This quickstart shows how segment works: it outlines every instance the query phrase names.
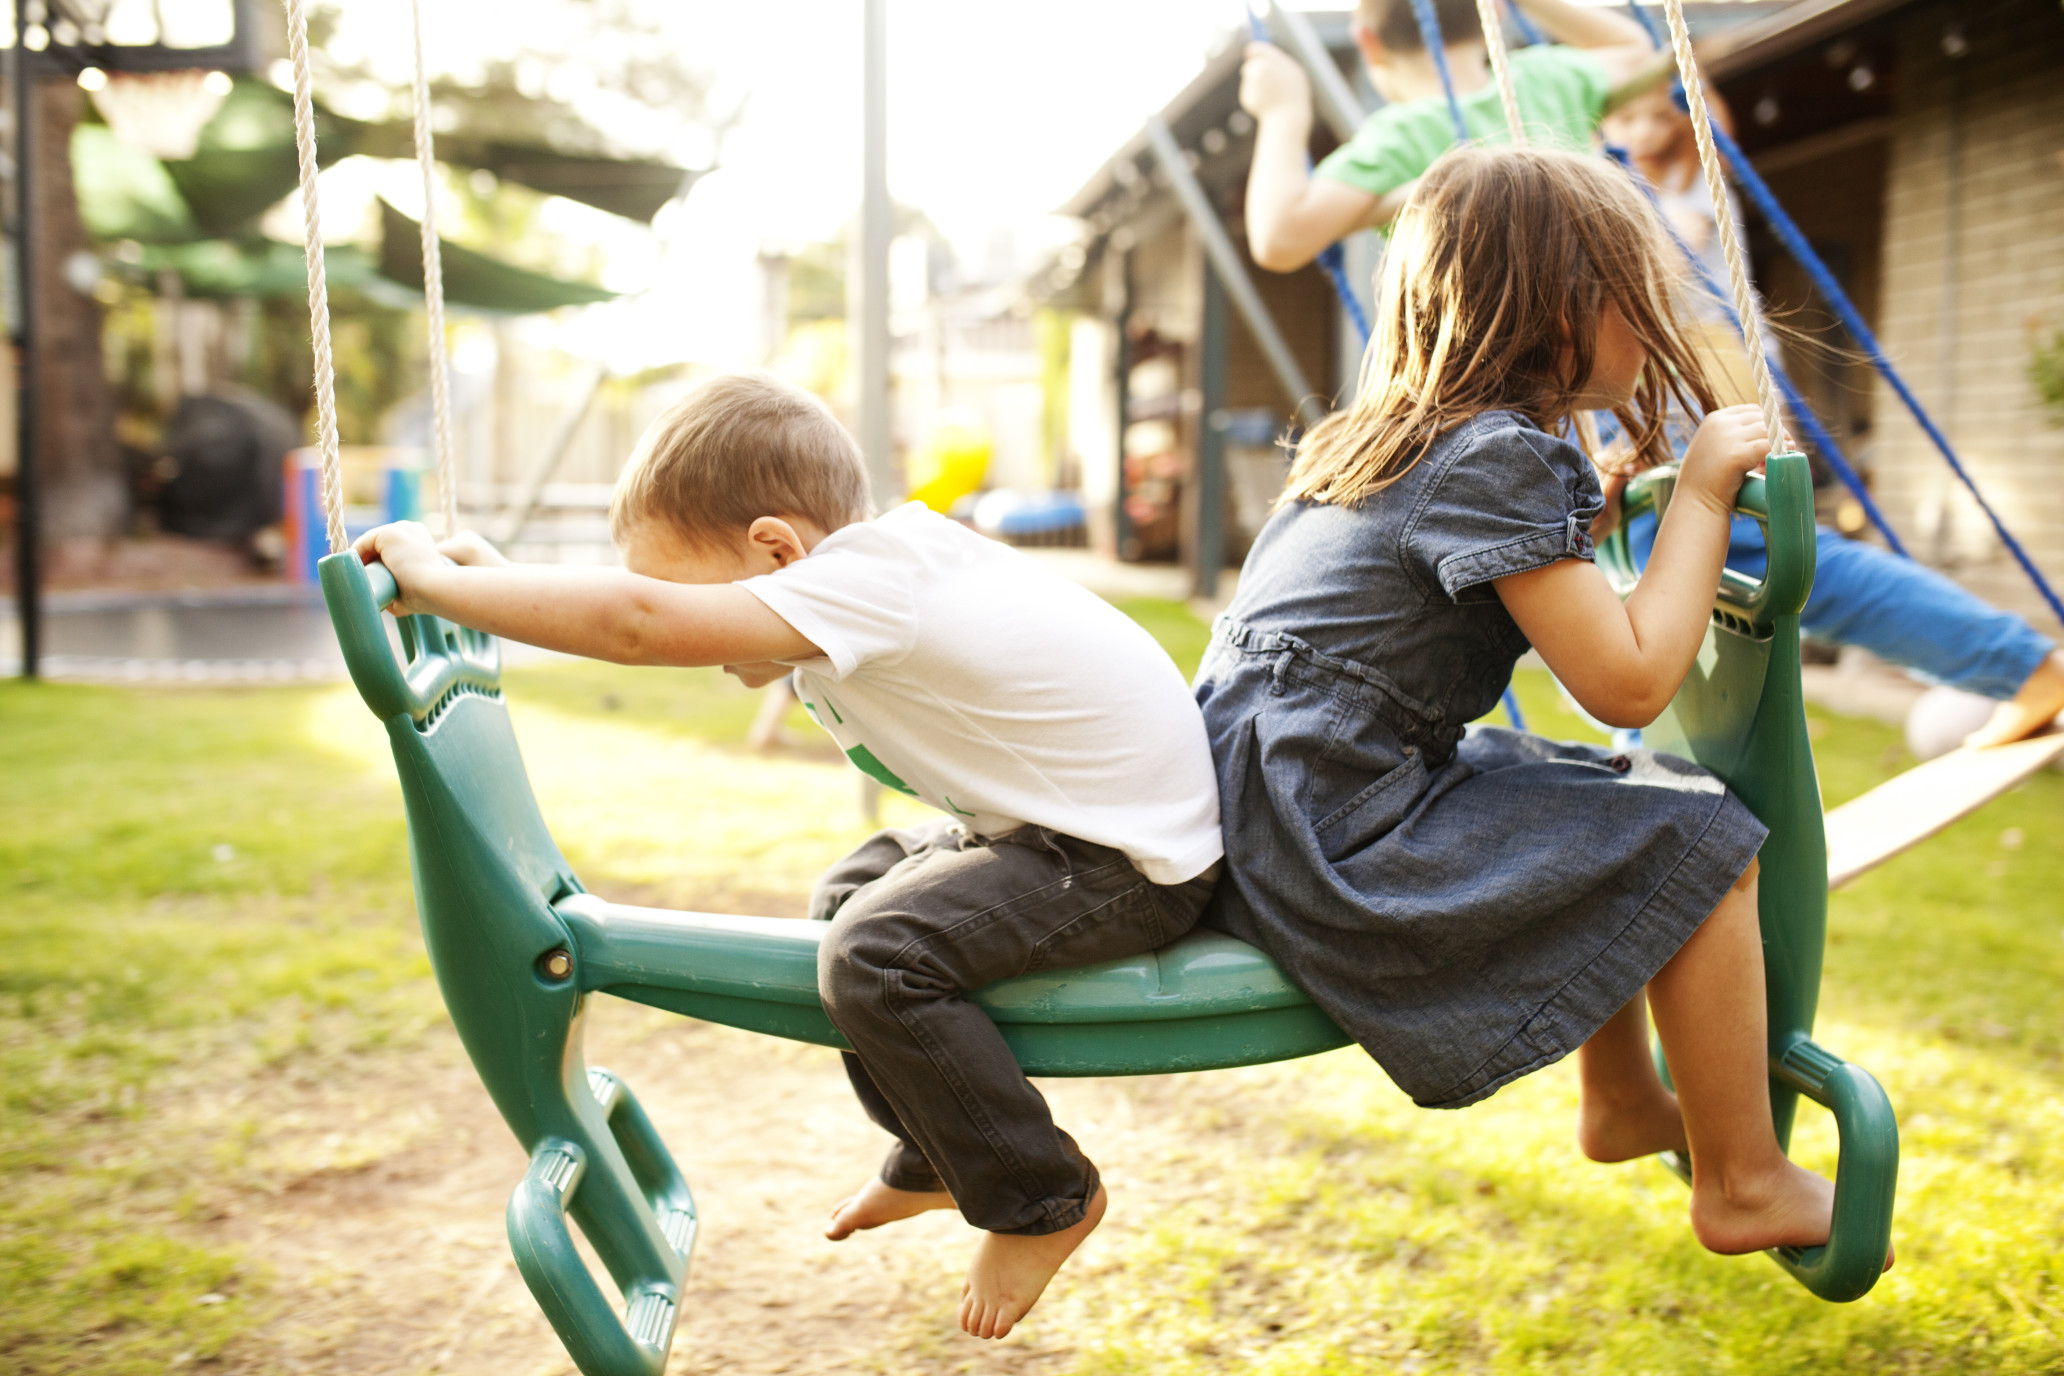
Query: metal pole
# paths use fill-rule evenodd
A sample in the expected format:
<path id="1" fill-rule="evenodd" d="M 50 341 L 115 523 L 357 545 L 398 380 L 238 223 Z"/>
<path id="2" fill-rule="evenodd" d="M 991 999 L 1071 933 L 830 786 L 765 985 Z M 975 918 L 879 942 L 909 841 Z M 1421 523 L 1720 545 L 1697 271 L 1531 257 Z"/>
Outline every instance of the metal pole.
<path id="1" fill-rule="evenodd" d="M 1200 598 L 1215 598 L 1225 560 L 1226 450 L 1225 432 L 1226 414 L 1227 351 L 1230 322 L 1227 292 L 1217 272 L 1207 272 L 1204 284 L 1199 369 L 1200 423 L 1196 453 L 1196 486 L 1193 595 Z"/>
<path id="2" fill-rule="evenodd" d="M 1130 249 L 1120 249 L 1113 245 L 1106 250 L 1112 257 L 1106 260 L 1107 285 L 1115 263 L 1120 304 L 1117 319 L 1117 342 L 1115 364 L 1117 467 L 1113 509 L 1114 555 L 1121 560 L 1127 559 L 1132 535 L 1131 522 L 1126 509 L 1127 489 L 1125 435 L 1131 420 L 1130 376 L 1133 363 L 1131 324 L 1134 307 L 1134 286 Z"/>
<path id="3" fill-rule="evenodd" d="M 1166 171 L 1181 207 L 1198 233 L 1212 265 L 1289 398 L 1294 412 L 1308 425 L 1325 416 L 1327 407 L 1314 395 L 1295 358 L 1264 305 L 1229 236 L 1165 122 L 1157 115 L 1149 117 L 1144 128 L 1159 162 Z"/>
<path id="4" fill-rule="evenodd" d="M 1280 30 L 1288 40 L 1288 46 L 1306 69 L 1314 83 L 1319 111 L 1339 140 L 1346 142 L 1359 127 L 1365 116 L 1360 102 L 1301 12 L 1270 4 L 1268 16 L 1271 28 Z"/>
<path id="5" fill-rule="evenodd" d="M 901 491 L 895 474 L 890 406 L 889 254 L 894 225 L 887 178 L 886 63 L 886 0 L 865 0 L 863 11 L 863 194 L 860 231 L 859 296 L 855 341 L 858 435 L 878 508 L 887 506 Z"/>
<path id="6" fill-rule="evenodd" d="M 21 646 L 21 677 L 31 680 L 39 676 L 41 645 L 38 430 L 36 412 L 38 373 L 34 319 L 33 203 L 31 187 L 35 148 L 33 60 L 24 43 L 26 22 L 18 5 L 10 74 L 15 110 L 15 322 L 14 339 L 17 367 L 17 408 L 16 537 L 18 614 Z"/>
<path id="7" fill-rule="evenodd" d="M 544 488 L 556 473 L 601 389 L 607 374 L 606 365 L 597 364 L 577 402 L 564 413 L 558 428 L 550 437 L 498 533 L 499 543 L 507 544 L 518 539 L 539 506 Z"/>

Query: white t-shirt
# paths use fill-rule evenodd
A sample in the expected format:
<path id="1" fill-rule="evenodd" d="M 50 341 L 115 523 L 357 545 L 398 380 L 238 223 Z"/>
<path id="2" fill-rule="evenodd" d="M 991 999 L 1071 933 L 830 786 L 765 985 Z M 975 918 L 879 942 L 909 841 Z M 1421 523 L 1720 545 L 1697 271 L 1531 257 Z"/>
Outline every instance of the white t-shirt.
<path id="1" fill-rule="evenodd" d="M 1217 784 L 1201 715 L 1179 670 L 1147 632 L 1111 605 L 1012 548 L 987 539 L 913 502 L 876 519 L 842 527 L 786 568 L 739 583 L 823 651 L 823 657 L 794 661 L 799 692 L 808 710 L 862 771 L 959 819 L 975 834 L 992 838 L 1027 823 L 1119 849 L 1153 882 L 1172 885 L 1198 875 L 1222 856 Z"/>

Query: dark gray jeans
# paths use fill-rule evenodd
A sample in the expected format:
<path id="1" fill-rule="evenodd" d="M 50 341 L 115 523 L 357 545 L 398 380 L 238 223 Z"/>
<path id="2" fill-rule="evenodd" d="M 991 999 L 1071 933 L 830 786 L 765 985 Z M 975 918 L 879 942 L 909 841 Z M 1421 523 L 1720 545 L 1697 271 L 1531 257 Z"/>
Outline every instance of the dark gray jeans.
<path id="1" fill-rule="evenodd" d="M 1029 825 L 985 841 L 942 819 L 920 828 L 882 830 L 825 874 L 812 894 L 811 917 L 833 923 L 819 951 L 819 990 L 830 1019 L 855 1049 L 844 1062 L 868 1116 L 898 1139 L 880 1174 L 886 1185 L 907 1191 L 948 1190 L 968 1223 L 992 1232 L 1031 1235 L 1054 1233 L 1080 1222 L 1099 1185 L 1095 1167 L 1053 1119 L 1046 1102 L 1023 1074 L 997 1027 L 964 995 L 996 981 L 1052 967 L 1088 964 L 1150 951 L 1178 939 L 1194 925 L 1212 891 L 1217 868 L 1184 884 L 1152 884 L 1118 850 Z"/>

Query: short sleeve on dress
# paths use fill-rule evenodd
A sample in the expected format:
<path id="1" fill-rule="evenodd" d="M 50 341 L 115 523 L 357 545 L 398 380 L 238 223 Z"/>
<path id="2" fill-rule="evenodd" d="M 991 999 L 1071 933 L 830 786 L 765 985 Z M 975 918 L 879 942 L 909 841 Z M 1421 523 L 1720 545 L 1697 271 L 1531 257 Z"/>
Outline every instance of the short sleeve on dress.
<path id="1" fill-rule="evenodd" d="M 1589 528 L 1606 503 L 1589 460 L 1571 444 L 1546 434 L 1521 417 L 1502 413 L 1479 418 L 1439 443 L 1427 460 L 1441 465 L 1405 538 L 1410 561 L 1457 603 L 1492 599 L 1491 580 L 1537 569 L 1565 558 L 1592 559 L 1595 551 Z"/>

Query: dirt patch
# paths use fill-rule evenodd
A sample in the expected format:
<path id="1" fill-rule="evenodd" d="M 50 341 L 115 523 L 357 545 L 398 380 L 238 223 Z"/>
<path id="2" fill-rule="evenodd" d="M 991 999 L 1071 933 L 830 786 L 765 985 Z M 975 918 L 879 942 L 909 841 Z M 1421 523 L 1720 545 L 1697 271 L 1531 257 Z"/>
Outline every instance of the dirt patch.
<path id="1" fill-rule="evenodd" d="M 821 1221 L 833 1203 L 876 1169 L 887 1141 L 858 1111 L 834 1053 L 674 1018 L 600 998 L 589 1021 L 588 1057 L 624 1076 L 655 1120 L 696 1192 L 703 1222 L 669 1370 L 675 1374 L 1056 1372 L 1070 1363 L 1066 1335 L 1030 1324 L 1006 1344 L 981 1344 L 952 1330 L 951 1314 L 972 1235 L 955 1215 L 935 1214 L 836 1245 L 820 1238 Z M 244 1193 L 211 1231 L 262 1264 L 281 1303 L 277 1316 L 219 1370 L 371 1376 L 429 1371 L 534 1376 L 573 1370 L 510 1261 L 501 1219 L 525 1161 L 447 1030 L 415 1050 L 367 1061 L 353 1072 L 268 1092 L 269 1126 L 249 1152 L 270 1191 Z M 1045 1083 L 1058 1115 L 1097 1157 L 1117 1201 L 1111 1220 L 1072 1268 L 1087 1276 L 1157 1209 L 1221 1175 L 1184 1122 L 1265 1123 L 1275 1090 L 1266 1071 L 1175 1078 Z"/>

